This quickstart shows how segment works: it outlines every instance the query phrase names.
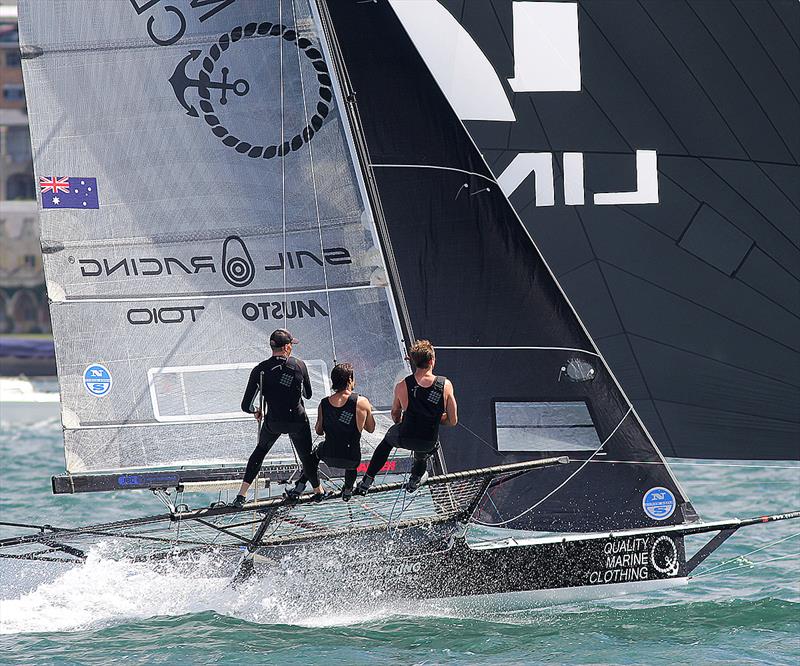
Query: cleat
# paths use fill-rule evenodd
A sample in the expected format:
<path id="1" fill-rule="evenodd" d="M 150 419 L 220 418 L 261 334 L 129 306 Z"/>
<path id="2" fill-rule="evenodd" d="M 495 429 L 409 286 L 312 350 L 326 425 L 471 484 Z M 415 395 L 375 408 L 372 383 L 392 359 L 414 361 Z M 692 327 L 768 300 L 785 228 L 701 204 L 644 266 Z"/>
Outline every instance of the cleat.
<path id="1" fill-rule="evenodd" d="M 405 483 L 405 488 L 408 493 L 413 493 L 422 485 L 427 481 L 428 477 L 427 470 L 421 477 L 414 475 L 410 476 L 406 484 Z"/>
<path id="2" fill-rule="evenodd" d="M 237 495 L 233 502 L 232 501 L 232 506 L 241 509 L 243 508 L 246 501 L 246 500 L 245 496 L 241 495 Z"/>
<path id="3" fill-rule="evenodd" d="M 342 491 L 341 496 L 342 500 L 346 502 L 349 502 L 352 497 L 354 492 L 353 488 L 344 488 Z"/>

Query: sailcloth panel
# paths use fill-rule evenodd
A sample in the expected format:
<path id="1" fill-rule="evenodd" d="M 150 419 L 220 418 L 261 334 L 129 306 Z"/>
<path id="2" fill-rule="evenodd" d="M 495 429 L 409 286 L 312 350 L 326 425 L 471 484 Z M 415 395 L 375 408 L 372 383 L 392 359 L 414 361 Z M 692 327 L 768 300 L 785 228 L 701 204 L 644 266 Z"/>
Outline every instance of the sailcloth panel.
<path id="1" fill-rule="evenodd" d="M 397 317 L 373 218 L 359 182 L 319 36 L 307 0 L 245 0 L 163 4 L 144 0 L 71 3 L 38 0 L 20 3 L 20 26 L 36 173 L 40 180 L 41 234 L 60 380 L 68 472 L 242 463 L 254 446 L 255 424 L 239 407 L 250 369 L 269 354 L 268 337 L 273 329 L 287 326 L 300 341 L 294 352 L 308 363 L 315 392 L 307 407 L 313 421 L 318 400 L 329 390 L 329 372 L 337 360 L 353 363 L 359 388 L 378 409 L 389 409 L 393 382 L 406 372 Z M 272 457 L 292 458 L 287 442 L 275 446 Z"/>
<path id="2" fill-rule="evenodd" d="M 571 463 L 534 471 L 489 490 L 476 518 L 492 526 L 548 532 L 580 532 L 678 524 L 696 519 L 694 508 L 655 445 L 528 234 L 400 22 L 389 0 L 363 3 L 325 2 L 353 88 L 357 91 L 358 112 L 414 334 L 431 340 L 437 348 L 437 370 L 452 379 L 459 406 L 459 426 L 441 429 L 442 450 L 449 471 L 562 455 L 570 456 Z M 508 418 L 508 404 L 516 411 L 513 419 Z"/>

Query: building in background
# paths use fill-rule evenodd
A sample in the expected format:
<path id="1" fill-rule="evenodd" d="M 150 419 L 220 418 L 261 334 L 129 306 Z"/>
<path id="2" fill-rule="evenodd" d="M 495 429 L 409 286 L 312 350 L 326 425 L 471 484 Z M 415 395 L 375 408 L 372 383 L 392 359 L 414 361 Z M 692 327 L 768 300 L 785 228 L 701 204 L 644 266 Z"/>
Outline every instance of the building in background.
<path id="1" fill-rule="evenodd" d="M 43 275 L 39 237 L 38 214 L 29 129 L 18 39 L 16 3 L 0 0 L 0 334 L 50 333 L 49 313 Z"/>

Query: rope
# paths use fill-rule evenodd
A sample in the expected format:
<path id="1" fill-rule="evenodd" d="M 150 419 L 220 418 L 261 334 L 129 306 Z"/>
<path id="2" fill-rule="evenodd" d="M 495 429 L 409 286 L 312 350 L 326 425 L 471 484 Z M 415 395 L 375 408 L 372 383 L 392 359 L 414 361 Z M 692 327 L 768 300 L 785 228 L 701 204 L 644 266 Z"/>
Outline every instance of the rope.
<path id="1" fill-rule="evenodd" d="M 595 464 L 620 464 L 643 465 L 678 466 L 678 465 L 687 466 L 734 467 L 761 469 L 790 469 L 800 471 L 800 465 L 791 465 L 787 466 L 779 465 L 761 465 L 703 462 L 699 461 L 695 462 L 685 461 L 686 462 L 674 461 L 667 463 L 660 461 L 639 461 L 611 460 L 604 459 L 590 461 Z"/>
<path id="2" fill-rule="evenodd" d="M 615 428 L 593 453 L 577 469 L 560 484 L 537 502 L 514 517 L 495 523 L 488 523 L 476 521 L 476 523 L 484 526 L 499 527 L 515 521 L 539 506 L 562 488 L 589 464 L 593 457 L 598 454 L 605 445 L 614 435 L 628 416 L 632 413 L 632 407 L 629 408 Z"/>
<path id="3" fill-rule="evenodd" d="M 282 196 L 281 200 L 282 214 L 283 268 L 282 272 L 283 276 L 283 310 L 284 330 L 287 326 L 287 268 L 286 239 L 286 195 L 285 191 L 286 177 L 285 154 L 280 156 L 281 160 L 282 183 L 281 181 Z M 284 88 L 283 47 L 284 38 L 279 37 L 280 83 L 280 97 L 281 111 L 280 146 L 279 151 L 282 151 L 285 141 L 285 129 Z M 279 0 L 279 23 L 283 27 L 283 1 Z"/>
<path id="4" fill-rule="evenodd" d="M 394 512 L 399 498 L 402 497 L 403 499 L 400 510 L 397 517 L 398 521 L 403 514 L 414 503 L 415 496 L 408 493 L 405 487 L 402 487 L 397 493 L 388 517 L 387 528 L 387 532 L 391 531 L 394 516 Z M 408 480 L 408 474 L 404 474 L 404 485 Z"/>
<path id="5" fill-rule="evenodd" d="M 312 142 L 308 140 L 307 145 L 309 150 L 310 166 L 318 233 L 323 272 L 327 308 L 333 358 L 333 363 L 336 364 L 337 357 L 333 323 L 333 315 L 331 307 L 329 284 L 327 270 L 327 263 L 324 252 L 318 194 L 316 180 L 314 158 Z M 297 52 L 305 121 L 306 127 L 311 127 L 308 112 L 301 55 L 299 47 Z M 292 0 L 295 30 L 299 37 L 299 30 L 297 24 L 297 12 L 294 0 Z"/>
<path id="6" fill-rule="evenodd" d="M 700 578 L 709 575 L 716 576 L 728 573 L 741 571 L 746 568 L 752 568 L 756 566 L 793 557 L 798 557 L 798 554 L 793 553 L 785 555 L 764 560 L 760 560 L 756 562 L 740 562 L 739 566 L 732 567 L 718 571 L 712 574 L 704 573 L 690 577 L 693 578 Z"/>
<path id="7" fill-rule="evenodd" d="M 491 444 L 479 435 L 472 430 L 467 426 L 459 419 L 457 426 L 464 428 L 466 430 L 480 441 L 490 448 L 495 452 L 498 450 Z"/>

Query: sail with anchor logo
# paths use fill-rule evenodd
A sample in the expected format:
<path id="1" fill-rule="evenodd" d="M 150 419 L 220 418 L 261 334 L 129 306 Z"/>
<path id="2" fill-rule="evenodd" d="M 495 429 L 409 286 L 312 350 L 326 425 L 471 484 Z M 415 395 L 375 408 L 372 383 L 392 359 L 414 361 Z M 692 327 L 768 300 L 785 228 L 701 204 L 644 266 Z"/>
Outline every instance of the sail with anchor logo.
<path id="1" fill-rule="evenodd" d="M 182 12 L 183 35 L 172 44 L 158 44 L 149 33 L 163 42 L 175 13 L 150 3 L 110 2 L 85 3 L 31 2 L 20 5 L 23 54 L 37 173 L 89 173 L 103 194 L 92 210 L 59 210 L 43 201 L 41 234 L 61 388 L 67 471 L 73 474 L 183 466 L 216 470 L 245 462 L 255 441 L 255 424 L 238 406 L 250 369 L 267 355 L 269 333 L 285 325 L 302 341 L 295 351 L 309 364 L 315 390 L 308 413 L 316 414 L 316 401 L 327 393 L 329 372 L 337 358 L 354 364 L 359 386 L 381 413 L 389 410 L 393 381 L 406 372 L 399 315 L 389 287 L 386 264 L 359 171 L 353 168 L 347 132 L 307 3 L 238 1 L 217 12 Z M 109 379 L 107 392 L 92 391 L 91 367 L 102 366 Z M 274 448 L 272 459 L 294 463 L 288 441 Z"/>

